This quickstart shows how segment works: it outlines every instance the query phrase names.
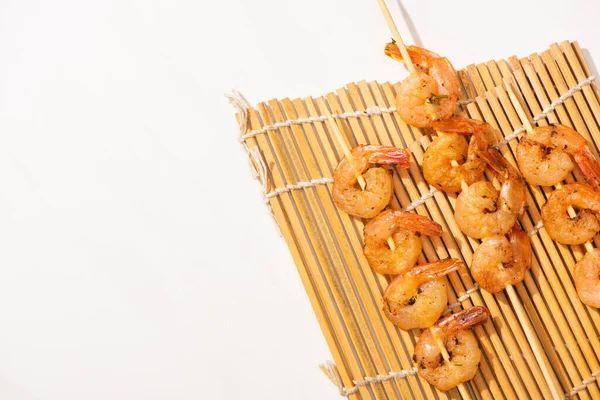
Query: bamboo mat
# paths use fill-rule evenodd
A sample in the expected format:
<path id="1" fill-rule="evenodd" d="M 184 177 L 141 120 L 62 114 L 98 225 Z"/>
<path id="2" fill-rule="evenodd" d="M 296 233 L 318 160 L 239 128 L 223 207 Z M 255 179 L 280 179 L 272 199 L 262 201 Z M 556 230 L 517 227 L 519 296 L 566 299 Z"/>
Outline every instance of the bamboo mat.
<path id="1" fill-rule="evenodd" d="M 247 109 L 237 97 L 242 144 L 248 152 L 264 189 L 265 201 L 288 245 L 335 363 L 327 363 L 321 367 L 337 385 L 342 395 L 358 399 L 409 399 L 462 398 L 458 390 L 440 392 L 416 375 L 411 355 L 420 331 L 403 332 L 386 320 L 382 312 L 382 294 L 389 280 L 371 270 L 362 254 L 364 221 L 352 218 L 338 209 L 331 198 L 331 176 L 343 153 L 328 129 L 322 109 L 327 106 L 340 121 L 350 146 L 366 143 L 388 145 L 409 149 L 413 155 L 409 170 L 396 169 L 394 176 L 395 193 L 391 208 L 413 209 L 441 224 L 444 230 L 440 237 L 423 237 L 422 263 L 450 257 L 462 258 L 468 267 L 479 241 L 468 238 L 458 229 L 453 216 L 456 197 L 432 189 L 422 176 L 421 165 L 424 151 L 432 138 L 429 132 L 407 126 L 395 111 L 395 92 L 392 84 L 360 81 L 318 98 L 272 100 Z M 583 399 L 600 399 L 600 390 L 596 378 L 600 373 L 600 313 L 580 303 L 574 288 L 572 274 L 574 265 L 585 253 L 583 246 L 563 246 L 552 241 L 540 223 L 540 208 L 553 189 L 529 185 L 526 213 L 521 220 L 522 228 L 530 234 L 534 255 L 533 266 L 523 282 L 514 286 L 526 314 L 520 313 L 505 291 L 493 295 L 479 289 L 466 267 L 449 275 L 449 312 L 476 305 L 486 305 L 492 316 L 487 323 L 474 329 L 483 353 L 479 373 L 466 385 L 473 399 L 551 399 L 553 386 L 564 397 L 578 396 Z M 549 50 L 521 59 L 515 57 L 470 66 L 458 72 L 464 91 L 464 111 L 471 117 L 489 122 L 509 139 L 500 149 L 504 156 L 515 165 L 515 150 L 522 125 L 502 83 L 502 78 L 514 76 L 530 117 L 542 125 L 558 122 L 573 127 L 592 142 L 596 153 L 600 139 L 600 96 L 577 43 L 553 44 Z M 585 181 L 578 170 L 568 181 Z"/>

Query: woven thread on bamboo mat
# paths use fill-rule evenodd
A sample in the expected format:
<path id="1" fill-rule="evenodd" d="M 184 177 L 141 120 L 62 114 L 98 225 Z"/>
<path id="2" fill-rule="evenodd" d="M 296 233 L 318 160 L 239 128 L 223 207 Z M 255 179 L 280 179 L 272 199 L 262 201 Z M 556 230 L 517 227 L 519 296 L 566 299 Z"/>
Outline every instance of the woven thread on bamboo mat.
<path id="1" fill-rule="evenodd" d="M 274 100 L 247 110 L 248 128 L 240 130 L 240 136 L 257 133 L 241 140 L 249 153 L 253 170 L 264 167 L 261 183 L 262 195 L 279 223 L 337 367 L 332 362 L 324 369 L 343 395 L 366 399 L 446 397 L 410 371 L 414 370 L 410 357 L 418 333 L 401 332 L 383 318 L 380 311 L 381 293 L 388 283 L 367 268 L 362 253 L 362 222 L 344 215 L 333 205 L 327 179 L 341 156 L 340 150 L 322 122 L 322 107 L 329 107 L 338 117 L 352 144 L 365 143 L 388 145 L 410 149 L 420 165 L 427 140 L 420 131 L 406 126 L 392 109 L 395 94 L 391 85 L 359 82 L 318 99 Z M 570 276 L 573 264 L 583 253 L 578 246 L 556 246 L 540 228 L 539 208 L 549 191 L 532 186 L 529 203 L 532 207 L 521 222 L 531 236 L 535 254 L 534 266 L 523 283 L 515 286 L 556 376 L 562 393 L 584 399 L 600 397 L 596 381 L 600 367 L 600 315 L 594 310 L 588 310 L 578 301 Z M 595 143 L 600 143 L 600 129 L 593 115 L 600 116 L 599 96 L 577 44 L 562 43 L 539 55 L 533 54 L 526 59 L 511 59 L 470 66 L 458 72 L 467 97 L 476 100 L 465 107 L 502 131 L 509 139 L 521 126 L 504 93 L 497 88 L 503 77 L 515 76 L 527 102 L 529 115 L 534 116 L 547 112 L 547 118 L 540 117 L 540 124 L 560 122 L 574 127 Z M 491 321 L 475 329 L 483 355 L 478 374 L 467 385 L 478 399 L 548 397 L 548 383 L 540 372 L 538 363 L 504 293 L 493 295 L 476 289 L 467 271 L 448 275 L 450 308 L 487 305 L 493 315 Z M 455 197 L 434 191 L 423 179 L 418 167 L 400 171 L 394 175 L 395 195 L 392 208 L 411 208 L 445 225 L 441 238 L 424 238 L 422 262 L 450 256 L 463 258 L 468 265 L 477 242 L 467 239 L 459 232 L 452 217 Z M 502 152 L 514 152 L 515 141 L 501 147 Z M 279 124 L 270 132 L 255 132 Z M 449 393 L 454 398 L 461 396 L 455 389 Z"/>

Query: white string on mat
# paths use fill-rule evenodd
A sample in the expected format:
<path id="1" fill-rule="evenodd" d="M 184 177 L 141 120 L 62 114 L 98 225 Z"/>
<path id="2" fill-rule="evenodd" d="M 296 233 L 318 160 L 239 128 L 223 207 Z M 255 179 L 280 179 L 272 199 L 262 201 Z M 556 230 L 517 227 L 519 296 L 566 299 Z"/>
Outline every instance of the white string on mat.
<path id="1" fill-rule="evenodd" d="M 427 200 L 433 197 L 436 192 L 439 192 L 436 188 L 432 186 L 429 192 L 421 196 L 421 198 L 411 203 L 406 209 L 406 211 L 411 211 L 415 209 L 417 207 L 424 204 Z"/>
<path id="2" fill-rule="evenodd" d="M 559 106 L 572 96 L 577 92 L 581 91 L 585 86 L 589 85 L 593 82 L 595 78 L 594 76 L 591 76 L 578 83 L 575 87 L 571 88 L 557 99 L 553 102 L 538 115 L 533 118 L 531 122 L 535 123 L 540 120 L 545 118 Z M 510 135 L 506 136 L 503 141 L 499 142 L 495 147 L 499 147 L 506 144 L 511 140 L 517 138 L 521 134 L 526 131 L 524 125 L 516 130 Z"/>
<path id="3" fill-rule="evenodd" d="M 391 380 L 396 379 L 402 379 L 408 376 L 412 376 L 417 374 L 417 367 L 409 370 L 403 370 L 396 372 L 391 371 L 386 375 L 378 375 L 375 377 L 366 377 L 361 380 L 352 380 L 355 386 L 348 388 L 344 387 L 340 376 L 336 366 L 332 361 L 327 361 L 324 363 L 319 365 L 320 368 L 336 386 L 338 389 L 341 396 L 348 397 L 359 390 L 359 387 Z"/>
<path id="4" fill-rule="evenodd" d="M 452 312 L 452 308 L 453 308 L 461 306 L 462 302 L 463 302 L 471 297 L 471 294 L 479 290 L 480 288 L 479 286 L 476 282 L 473 287 L 467 290 L 464 295 L 459 297 L 455 303 L 448 305 L 448 308 L 444 311 L 444 315 Z"/>
<path id="5" fill-rule="evenodd" d="M 571 391 L 565 394 L 564 400 L 568 399 L 573 396 L 577 394 L 578 392 L 583 390 L 590 384 L 596 381 L 600 375 L 600 371 L 596 371 L 590 375 L 592 376 L 582 381 L 581 385 L 574 387 L 573 387 Z"/>
<path id="6" fill-rule="evenodd" d="M 277 122 L 271 125 L 266 125 L 261 128 L 253 130 L 240 136 L 240 140 L 245 140 L 264 133 L 268 131 L 275 131 L 282 127 L 288 127 L 299 124 L 319 122 L 325 122 L 328 117 L 326 116 L 311 116 L 307 118 L 288 119 L 288 120 L 281 122 Z M 372 106 L 363 111 L 359 111 L 345 112 L 341 114 L 332 114 L 332 118 L 341 119 L 356 118 L 368 116 L 380 115 L 384 113 L 392 113 L 397 111 L 397 107 L 384 107 Z M 471 104 L 474 100 L 457 101 L 459 105 Z"/>
<path id="7" fill-rule="evenodd" d="M 328 184 L 333 182 L 332 178 L 324 177 L 306 182 L 299 182 L 295 184 L 289 184 L 282 188 L 276 188 L 268 193 L 267 172 L 265 162 L 258 148 L 249 149 L 245 140 L 270 130 L 277 130 L 281 127 L 288 127 L 295 124 L 322 122 L 326 120 L 326 116 L 302 118 L 280 122 L 246 133 L 247 127 L 247 114 L 246 110 L 249 106 L 243 95 L 234 89 L 232 93 L 225 95 L 240 114 L 240 129 L 239 140 L 243 147 L 249 155 L 249 160 L 254 178 L 260 181 L 263 188 L 263 201 L 267 204 L 269 213 L 277 224 L 273 211 L 269 203 L 269 199 L 284 193 L 294 190 L 304 189 L 322 184 Z M 571 88 L 552 103 L 539 114 L 533 118 L 532 123 L 544 118 L 577 92 L 594 81 L 595 77 L 591 76 L 578 83 L 575 87 Z M 362 111 L 346 112 L 342 114 L 332 114 L 334 118 L 346 119 L 352 117 L 357 117 L 379 115 L 383 113 L 392 113 L 397 111 L 396 107 L 387 108 L 374 106 Z M 433 197 L 438 190 L 432 186 L 429 192 L 409 205 L 406 210 L 411 211 Z M 523 125 L 495 146 L 500 147 L 526 131 Z M 535 235 L 544 225 L 540 221 L 528 235 Z M 469 104 L 475 100 L 458 101 L 459 104 Z M 414 143 L 419 143 L 420 139 L 416 139 Z"/>
<path id="8" fill-rule="evenodd" d="M 268 185 L 267 176 L 267 167 L 259 148 L 256 146 L 249 148 L 245 141 L 240 139 L 240 144 L 247 154 L 249 163 L 250 170 L 254 179 L 258 180 L 262 188 L 261 193 L 263 200 L 267 207 L 268 212 L 275 224 L 277 232 L 282 237 L 281 231 L 267 196 Z M 229 102 L 236 109 L 239 114 L 240 121 L 239 134 L 240 138 L 246 132 L 248 119 L 247 110 L 250 106 L 246 99 L 241 93 L 234 89 L 231 94 L 225 95 Z"/>
<path id="9" fill-rule="evenodd" d="M 540 229 L 544 226 L 543 221 L 540 221 L 539 223 L 534 226 L 532 230 L 527 233 L 528 236 L 530 237 L 534 235 L 539 232 Z"/>
<path id="10" fill-rule="evenodd" d="M 333 178 L 324 177 L 319 179 L 313 179 L 307 182 L 299 182 L 296 184 L 289 184 L 285 186 L 287 187 L 281 188 L 277 188 L 270 192 L 265 195 L 266 199 L 294 190 L 303 189 L 319 185 L 333 183 Z"/>

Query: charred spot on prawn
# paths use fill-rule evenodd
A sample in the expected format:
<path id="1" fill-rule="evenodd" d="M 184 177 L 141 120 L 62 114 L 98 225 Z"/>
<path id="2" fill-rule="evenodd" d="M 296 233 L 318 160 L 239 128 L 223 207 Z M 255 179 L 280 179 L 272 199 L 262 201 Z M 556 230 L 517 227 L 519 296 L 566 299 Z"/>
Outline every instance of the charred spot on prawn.
<path id="1" fill-rule="evenodd" d="M 412 305 L 410 306 L 414 305 L 417 299 L 416 296 L 411 297 L 408 301 L 408 305 Z"/>
<path id="2" fill-rule="evenodd" d="M 437 365 L 438 367 L 444 365 L 445 361 L 442 354 L 440 353 L 437 360 Z"/>

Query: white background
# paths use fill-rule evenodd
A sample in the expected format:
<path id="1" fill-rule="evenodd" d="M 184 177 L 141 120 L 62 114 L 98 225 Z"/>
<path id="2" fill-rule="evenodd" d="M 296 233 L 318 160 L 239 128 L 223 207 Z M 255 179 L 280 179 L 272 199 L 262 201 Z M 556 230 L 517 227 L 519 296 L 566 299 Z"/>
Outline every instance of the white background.
<path id="1" fill-rule="evenodd" d="M 338 399 L 336 390 L 316 366 L 330 356 L 284 241 L 277 236 L 260 198 L 258 184 L 250 178 L 245 157 L 236 140 L 237 126 L 223 93 L 237 87 L 254 103 L 275 97 L 319 95 L 355 80 L 397 80 L 405 76 L 404 68 L 381 53 L 390 35 L 375 1 L 335 0 L 123 1 L 2 1 L 0 10 L 0 399 L 35 399 Z M 418 43 L 449 57 L 458 69 L 471 62 L 543 50 L 552 42 L 575 38 L 600 61 L 600 5 L 590 1 L 439 1 L 405 0 L 404 5 L 419 34 L 411 37 L 395 0 L 388 1 L 407 43 Z"/>

